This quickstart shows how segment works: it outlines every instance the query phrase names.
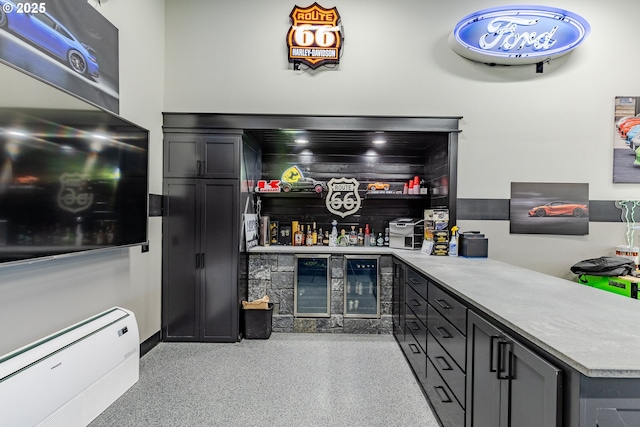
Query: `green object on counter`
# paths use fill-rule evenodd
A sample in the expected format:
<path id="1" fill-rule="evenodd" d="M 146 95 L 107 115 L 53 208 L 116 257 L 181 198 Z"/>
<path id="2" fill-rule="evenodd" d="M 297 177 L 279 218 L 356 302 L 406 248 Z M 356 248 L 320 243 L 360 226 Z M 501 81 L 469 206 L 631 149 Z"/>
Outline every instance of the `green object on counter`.
<path id="1" fill-rule="evenodd" d="M 633 280 L 615 276 L 601 276 L 581 275 L 579 281 L 579 282 L 585 285 L 617 294 L 636 299 L 638 298 L 638 283 Z"/>

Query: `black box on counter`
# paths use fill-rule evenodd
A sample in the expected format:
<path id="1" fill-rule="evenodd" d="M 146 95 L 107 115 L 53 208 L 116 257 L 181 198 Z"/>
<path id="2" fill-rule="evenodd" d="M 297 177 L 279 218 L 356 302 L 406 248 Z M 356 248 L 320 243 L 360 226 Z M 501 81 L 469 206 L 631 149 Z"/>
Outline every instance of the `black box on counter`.
<path id="1" fill-rule="evenodd" d="M 458 243 L 458 252 L 459 256 L 468 257 L 488 257 L 488 240 L 484 235 L 477 231 L 463 232 L 459 234 Z"/>
<path id="2" fill-rule="evenodd" d="M 447 230 L 437 230 L 432 232 L 432 238 L 435 243 L 449 243 L 450 239 L 450 232 Z"/>

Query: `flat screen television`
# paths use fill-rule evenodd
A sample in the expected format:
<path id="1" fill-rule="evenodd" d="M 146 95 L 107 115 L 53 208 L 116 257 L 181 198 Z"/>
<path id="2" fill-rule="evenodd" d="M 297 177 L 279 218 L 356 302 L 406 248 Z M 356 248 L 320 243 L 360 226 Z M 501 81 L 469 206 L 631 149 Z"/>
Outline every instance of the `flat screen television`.
<path id="1" fill-rule="evenodd" d="M 0 262 L 9 263 L 113 247 L 143 244 L 148 241 L 148 131 L 105 111 L 99 110 L 16 109 L 0 108 Z"/>

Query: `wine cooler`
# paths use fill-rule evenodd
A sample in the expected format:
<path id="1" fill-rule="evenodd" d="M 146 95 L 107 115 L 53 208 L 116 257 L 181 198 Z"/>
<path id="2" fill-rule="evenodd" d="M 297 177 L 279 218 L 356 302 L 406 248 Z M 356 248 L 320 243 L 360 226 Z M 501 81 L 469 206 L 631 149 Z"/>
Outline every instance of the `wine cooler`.
<path id="1" fill-rule="evenodd" d="M 380 318 L 380 276 L 379 271 L 380 259 L 380 255 L 344 255 L 344 317 L 361 318 Z"/>

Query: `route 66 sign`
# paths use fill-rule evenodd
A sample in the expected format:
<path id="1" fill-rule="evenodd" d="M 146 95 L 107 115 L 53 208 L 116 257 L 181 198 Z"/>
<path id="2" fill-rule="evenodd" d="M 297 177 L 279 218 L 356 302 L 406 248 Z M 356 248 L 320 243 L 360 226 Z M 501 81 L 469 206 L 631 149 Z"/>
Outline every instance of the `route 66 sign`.
<path id="1" fill-rule="evenodd" d="M 87 209 L 92 205 L 94 196 L 89 185 L 87 176 L 79 173 L 63 173 L 60 177 L 61 186 L 57 198 L 59 207 L 69 212 L 76 213 Z"/>
<path id="2" fill-rule="evenodd" d="M 358 192 L 359 182 L 354 178 L 333 178 L 327 183 L 328 191 L 325 203 L 327 208 L 330 212 L 343 218 L 349 215 L 356 213 L 361 207 L 361 199 Z"/>
<path id="3" fill-rule="evenodd" d="M 326 9 L 316 3 L 306 8 L 295 6 L 290 15 L 291 25 L 287 35 L 288 55 L 290 63 L 303 63 L 314 69 L 329 63 L 339 64 L 339 57 L 343 39 L 339 26 L 340 16 L 336 8 Z"/>

